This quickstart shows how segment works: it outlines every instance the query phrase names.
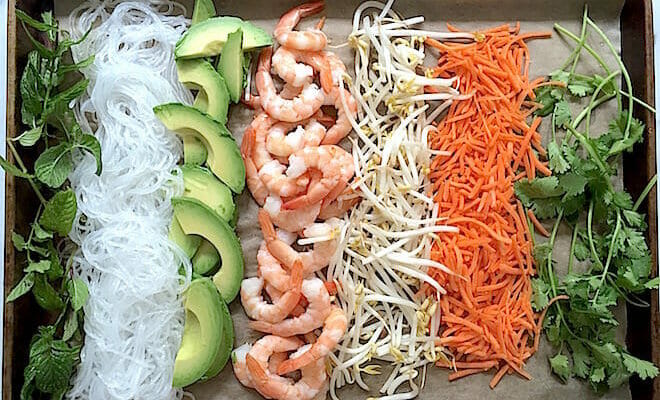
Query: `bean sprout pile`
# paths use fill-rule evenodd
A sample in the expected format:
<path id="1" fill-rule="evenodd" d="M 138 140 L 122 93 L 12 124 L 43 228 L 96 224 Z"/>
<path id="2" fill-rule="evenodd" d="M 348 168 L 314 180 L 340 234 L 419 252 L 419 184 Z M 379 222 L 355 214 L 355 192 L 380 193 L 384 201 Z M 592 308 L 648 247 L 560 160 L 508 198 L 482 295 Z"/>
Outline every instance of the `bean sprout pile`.
<path id="1" fill-rule="evenodd" d="M 85 339 L 78 368 L 67 397 L 73 399 L 169 399 L 181 396 L 181 392 L 172 388 L 174 360 L 183 334 L 184 313 L 180 295 L 192 276 L 190 261 L 168 238 L 168 229 L 172 216 L 171 198 L 182 193 L 184 185 L 179 175 L 173 173 L 181 156 L 181 143 L 154 116 L 152 106 L 171 101 L 192 102 L 192 94 L 178 83 L 173 54 L 174 44 L 189 24 L 176 4 L 168 1 L 134 2 L 102 1 L 95 0 L 84 3 L 72 13 L 69 22 L 73 38 L 80 38 L 93 26 L 88 38 L 73 49 L 74 62 L 80 61 L 95 53 L 95 62 L 82 72 L 90 81 L 88 90 L 74 107 L 79 122 L 84 131 L 93 133 L 101 144 L 104 169 L 100 176 L 95 175 L 95 159 L 80 152 L 75 159 L 75 168 L 69 178 L 77 197 L 79 214 L 70 235 L 79 248 L 73 259 L 73 270 L 88 284 L 90 296 L 84 308 Z M 181 265 L 185 274 L 178 274 Z"/>
<path id="2" fill-rule="evenodd" d="M 350 137 L 356 174 L 352 188 L 363 197 L 361 203 L 347 214 L 342 232 L 340 249 L 330 264 L 327 278 L 338 283 L 338 301 L 350 321 L 348 332 L 332 357 L 331 396 L 339 400 L 336 389 L 355 383 L 365 390 L 371 390 L 363 379 L 364 375 L 383 374 L 383 362 L 392 364 L 391 371 L 379 391 L 382 399 L 406 399 L 415 397 L 423 385 L 427 365 L 440 360 L 447 361 L 447 356 L 435 341 L 440 322 L 440 310 L 435 299 L 416 295 L 422 282 L 436 289 L 438 295 L 446 291 L 425 272 L 431 267 L 451 273 L 443 264 L 430 260 L 431 247 L 436 234 L 458 231 L 454 227 L 443 225 L 432 199 L 427 175 L 432 157 L 443 153 L 429 149 L 427 140 L 431 124 L 454 100 L 462 98 L 455 79 L 433 79 L 426 76 L 423 65 L 425 57 L 424 38 L 431 37 L 440 40 L 472 40 L 472 35 L 414 30 L 413 26 L 425 21 L 422 16 L 403 20 L 391 9 L 392 2 L 367 1 L 356 10 L 348 44 L 355 50 L 355 80 L 344 77 L 359 106 L 358 118 L 353 123 L 356 136 Z"/>

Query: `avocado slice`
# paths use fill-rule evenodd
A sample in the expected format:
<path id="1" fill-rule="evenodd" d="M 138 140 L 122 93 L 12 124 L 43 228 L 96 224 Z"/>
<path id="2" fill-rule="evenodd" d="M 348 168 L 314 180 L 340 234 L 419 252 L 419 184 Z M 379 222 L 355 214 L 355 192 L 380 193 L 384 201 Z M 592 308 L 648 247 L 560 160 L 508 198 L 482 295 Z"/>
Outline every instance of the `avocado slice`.
<path id="1" fill-rule="evenodd" d="M 191 24 L 193 25 L 213 17 L 216 15 L 216 11 L 213 0 L 195 0 Z"/>
<path id="2" fill-rule="evenodd" d="M 240 242 L 230 226 L 209 208 L 198 200 L 187 198 L 174 198 L 172 201 L 174 213 L 180 224 L 183 232 L 188 235 L 198 235 L 210 242 L 220 255 L 222 264 L 220 269 L 213 277 L 213 281 L 227 303 L 235 298 L 239 291 L 244 269 L 244 262 Z"/>
<path id="3" fill-rule="evenodd" d="M 193 25 L 189 29 L 176 44 L 175 53 L 175 58 L 197 58 L 217 55 L 221 52 L 229 34 L 240 28 L 244 32 L 241 46 L 243 50 L 248 50 L 272 45 L 273 42 L 271 36 L 262 29 L 251 23 L 232 16 L 223 16 L 211 18 Z"/>
<path id="4" fill-rule="evenodd" d="M 182 249 L 188 258 L 192 258 L 198 249 L 201 242 L 201 238 L 197 236 L 190 235 L 186 235 L 183 231 L 177 219 L 174 217 L 172 220 L 169 230 L 169 239 Z"/>
<path id="5" fill-rule="evenodd" d="M 233 348 L 234 336 L 234 328 L 229 309 L 226 303 L 222 302 L 222 313 L 224 318 L 223 325 L 223 339 L 219 347 L 218 353 L 214 361 L 202 378 L 204 380 L 209 379 L 217 375 L 222 370 L 229 360 Z"/>
<path id="6" fill-rule="evenodd" d="M 190 197 L 199 200 L 218 214 L 225 221 L 230 221 L 233 215 L 235 207 L 231 190 L 223 183 L 214 177 L 208 169 L 193 165 L 183 165 L 181 168 L 183 174 L 184 190 L 183 197 Z"/>
<path id="7" fill-rule="evenodd" d="M 184 307 L 185 311 L 185 321 L 183 337 L 175 361 L 173 387 L 185 387 L 199 380 L 213 364 L 218 353 L 219 345 L 223 340 L 224 318 L 222 308 L 223 299 L 209 278 L 200 278 L 192 281 L 185 293 Z"/>
<path id="8" fill-rule="evenodd" d="M 224 125 L 210 118 L 200 111 L 190 106 L 178 103 L 170 103 L 154 107 L 154 112 L 165 126 L 183 138 L 191 136 L 200 140 L 204 145 L 208 153 L 206 162 L 213 174 L 226 184 L 234 193 L 240 193 L 245 187 L 245 168 L 237 144 Z"/>
<path id="9" fill-rule="evenodd" d="M 231 99 L 235 103 L 239 101 L 243 87 L 243 54 L 241 45 L 243 34 L 241 28 L 229 34 L 218 63 L 218 70 L 226 80 L 227 86 Z"/>
<path id="10" fill-rule="evenodd" d="M 208 275 L 215 272 L 220 263 L 220 257 L 214 246 L 206 240 L 202 240 L 200 245 L 192 259 L 192 267 L 194 272 L 201 275 Z"/>
<path id="11" fill-rule="evenodd" d="M 206 148 L 202 142 L 198 139 L 193 136 L 187 136 L 182 138 L 183 142 L 184 156 L 184 163 L 192 165 L 202 165 L 206 161 L 208 154 Z"/>
<path id="12" fill-rule="evenodd" d="M 204 96 L 199 97 L 202 100 L 195 102 L 195 107 L 223 124 L 227 122 L 227 116 L 229 101 L 229 93 L 224 79 L 209 62 L 201 59 L 195 59 L 191 60 L 178 60 L 176 62 L 179 81 L 187 87 L 193 89 L 203 92 Z"/>

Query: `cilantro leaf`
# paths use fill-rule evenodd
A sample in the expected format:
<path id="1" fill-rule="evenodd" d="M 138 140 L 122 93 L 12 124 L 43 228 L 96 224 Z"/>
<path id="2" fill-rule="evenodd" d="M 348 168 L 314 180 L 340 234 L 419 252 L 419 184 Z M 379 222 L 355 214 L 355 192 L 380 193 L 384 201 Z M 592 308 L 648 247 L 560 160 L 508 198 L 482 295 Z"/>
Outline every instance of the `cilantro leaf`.
<path id="1" fill-rule="evenodd" d="M 565 99 L 561 99 L 555 104 L 554 109 L 554 119 L 556 127 L 567 127 L 572 121 L 571 111 L 569 104 Z"/>
<path id="2" fill-rule="evenodd" d="M 554 373 L 565 383 L 568 379 L 570 375 L 570 369 L 568 359 L 564 354 L 558 354 L 553 357 L 549 359 L 550 365 L 553 373 Z"/>
<path id="3" fill-rule="evenodd" d="M 657 367 L 652 363 L 635 357 L 629 354 L 624 352 L 622 355 L 624 364 L 628 371 L 628 372 L 636 374 L 642 379 L 655 378 L 659 372 Z"/>
<path id="4" fill-rule="evenodd" d="M 547 177 L 537 178 L 531 181 L 525 180 L 518 181 L 515 185 L 515 191 L 519 198 L 534 199 L 543 199 L 549 197 L 553 197 L 561 195 L 565 192 L 558 187 L 559 185 L 558 177 L 552 176 Z"/>
<path id="5" fill-rule="evenodd" d="M 586 185 L 588 181 L 585 177 L 577 173 L 570 172 L 559 176 L 559 186 L 564 190 L 566 198 L 567 197 L 575 196 L 584 192 Z"/>
<path id="6" fill-rule="evenodd" d="M 71 189 L 56 193 L 54 197 L 48 201 L 38 223 L 46 229 L 57 233 L 61 236 L 66 236 L 70 231 L 77 212 L 77 203 L 75 195 Z"/>
<path id="7" fill-rule="evenodd" d="M 551 86 L 543 86 L 535 90 L 536 97 L 535 101 L 543 105 L 539 109 L 534 112 L 535 115 L 543 117 L 548 115 L 552 113 L 554 109 L 556 102 L 563 98 L 563 93 L 561 90 Z"/>
<path id="8" fill-rule="evenodd" d="M 559 147 L 555 141 L 551 140 L 548 145 L 547 148 L 549 162 L 549 166 L 552 171 L 559 174 L 567 172 L 570 168 L 570 164 L 566 161 Z"/>
<path id="9" fill-rule="evenodd" d="M 531 281 L 533 291 L 532 302 L 532 306 L 535 311 L 540 311 L 546 308 L 549 302 L 550 285 L 546 284 L 544 280 L 539 278 L 533 278 Z"/>

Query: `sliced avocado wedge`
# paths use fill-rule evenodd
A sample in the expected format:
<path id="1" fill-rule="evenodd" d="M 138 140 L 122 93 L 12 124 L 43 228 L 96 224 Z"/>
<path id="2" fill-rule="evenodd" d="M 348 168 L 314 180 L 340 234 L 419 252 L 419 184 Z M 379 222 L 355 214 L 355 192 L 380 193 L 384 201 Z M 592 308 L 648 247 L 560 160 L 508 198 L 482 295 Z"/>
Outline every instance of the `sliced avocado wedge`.
<path id="1" fill-rule="evenodd" d="M 223 302 L 222 313 L 224 318 L 223 329 L 223 340 L 220 344 L 216 358 L 209 369 L 201 379 L 209 379 L 217 375 L 226 365 L 230 357 L 233 348 L 234 336 L 234 328 L 229 309 L 226 303 Z"/>
<path id="2" fill-rule="evenodd" d="M 220 349 L 219 345 L 224 339 L 223 331 L 225 318 L 222 311 L 223 299 L 209 278 L 200 278 L 192 281 L 184 294 L 185 321 L 183 337 L 175 361 L 173 387 L 185 387 L 199 380 L 213 364 Z"/>
<path id="3" fill-rule="evenodd" d="M 177 219 L 174 217 L 172 220 L 169 231 L 169 239 L 181 248 L 188 258 L 192 258 L 198 249 L 201 242 L 201 238 L 197 236 L 190 235 L 186 235 L 183 231 Z"/>
<path id="4" fill-rule="evenodd" d="M 224 220 L 229 222 L 233 216 L 235 206 L 231 190 L 223 183 L 216 178 L 208 169 L 193 165 L 183 165 L 181 168 L 183 174 L 184 190 L 183 196 L 197 199 L 206 205 L 214 211 Z"/>
<path id="5" fill-rule="evenodd" d="M 201 59 L 195 59 L 191 60 L 176 60 L 179 81 L 189 88 L 199 90 L 203 95 L 195 103 L 195 107 L 223 124 L 227 122 L 227 116 L 229 101 L 229 93 L 224 79 L 209 62 Z"/>
<path id="6" fill-rule="evenodd" d="M 200 111 L 192 107 L 178 103 L 170 103 L 154 107 L 154 112 L 167 128 L 175 132 L 183 138 L 191 136 L 200 140 L 204 145 L 208 153 L 206 162 L 213 174 L 226 184 L 235 193 L 240 193 L 245 187 L 245 168 L 237 144 L 224 125 L 210 118 Z"/>
<path id="7" fill-rule="evenodd" d="M 213 277 L 213 281 L 227 303 L 235 298 L 239 291 L 244 269 L 244 264 L 241 245 L 237 237 L 230 226 L 210 209 L 198 200 L 187 198 L 174 198 L 172 201 L 174 213 L 180 224 L 183 232 L 188 235 L 198 235 L 205 239 L 212 244 L 220 255 L 221 261 L 221 268 Z"/>
<path id="8" fill-rule="evenodd" d="M 220 257 L 214 246 L 206 240 L 202 240 L 200 245 L 192 259 L 192 267 L 194 272 L 204 276 L 215 273 L 220 263 Z"/>
<path id="9" fill-rule="evenodd" d="M 243 33 L 240 27 L 238 30 L 229 34 L 218 63 L 218 70 L 226 80 L 227 86 L 231 99 L 235 103 L 239 101 L 243 87 L 243 54 L 241 46 Z"/>
<path id="10" fill-rule="evenodd" d="M 193 25 L 213 17 L 216 15 L 216 12 L 213 0 L 195 0 L 191 24 Z"/>
<path id="11" fill-rule="evenodd" d="M 229 34 L 240 28 L 243 32 L 242 47 L 243 51 L 272 45 L 273 42 L 271 36 L 262 29 L 251 23 L 236 17 L 226 16 L 211 18 L 191 26 L 190 28 L 177 43 L 175 49 L 175 58 L 197 58 L 217 55 L 221 52 Z"/>
<path id="12" fill-rule="evenodd" d="M 184 156 L 184 163 L 192 165 L 203 165 L 206 161 L 208 154 L 205 146 L 200 140 L 193 136 L 190 135 L 182 138 L 183 142 Z"/>

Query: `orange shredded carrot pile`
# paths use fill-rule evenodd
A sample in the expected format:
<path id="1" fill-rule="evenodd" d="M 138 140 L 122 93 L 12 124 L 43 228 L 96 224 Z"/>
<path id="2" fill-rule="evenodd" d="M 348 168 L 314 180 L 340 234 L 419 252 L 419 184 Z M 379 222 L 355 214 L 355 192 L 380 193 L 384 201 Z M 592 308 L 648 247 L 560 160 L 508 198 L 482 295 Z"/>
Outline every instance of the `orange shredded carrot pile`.
<path id="1" fill-rule="evenodd" d="M 445 222 L 459 227 L 459 234 L 442 235 L 434 244 L 431 258 L 444 264 L 456 274 L 452 275 L 435 269 L 428 272 L 449 292 L 440 298 L 442 321 L 438 342 L 452 351 L 457 359 L 450 367 L 458 370 L 448 377 L 453 380 L 492 368 L 499 369 L 490 384 L 493 388 L 505 374 L 515 372 L 525 378 L 532 378 L 524 370 L 524 362 L 535 352 L 534 339 L 539 336 L 538 319 L 531 307 L 531 278 L 535 273 L 532 254 L 532 245 L 525 211 L 514 195 L 514 181 L 524 178 L 532 179 L 538 174 L 551 175 L 546 163 L 539 160 L 545 153 L 538 130 L 541 118 L 526 122 L 537 107 L 533 90 L 538 86 L 549 84 L 541 79 L 529 81 L 530 58 L 525 40 L 550 37 L 550 33 L 519 33 L 519 27 L 504 25 L 477 34 L 477 41 L 469 44 L 444 44 L 428 38 L 425 43 L 439 50 L 438 66 L 433 69 L 434 77 L 458 77 L 460 93 L 471 94 L 470 99 L 453 102 L 446 117 L 430 135 L 431 148 L 450 152 L 451 156 L 436 157 L 431 166 L 434 200 L 439 207 L 439 215 L 449 219 Z"/>

